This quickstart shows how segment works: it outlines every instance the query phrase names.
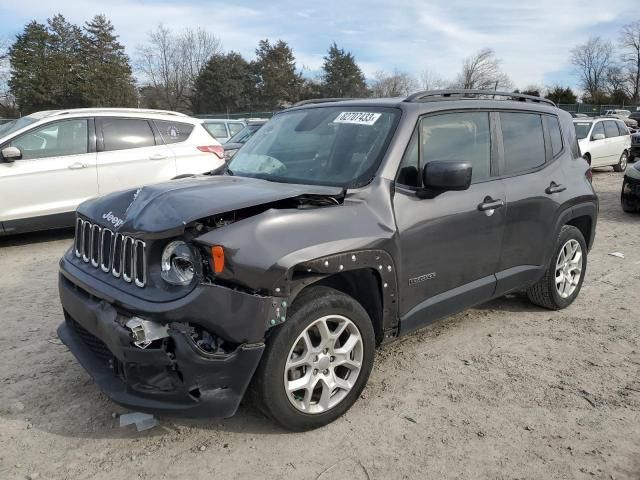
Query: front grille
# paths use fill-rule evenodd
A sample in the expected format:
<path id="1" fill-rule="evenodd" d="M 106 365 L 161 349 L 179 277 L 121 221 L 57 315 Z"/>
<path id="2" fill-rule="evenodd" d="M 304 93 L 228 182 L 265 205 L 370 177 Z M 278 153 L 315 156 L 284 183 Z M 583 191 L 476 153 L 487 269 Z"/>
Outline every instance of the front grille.
<path id="1" fill-rule="evenodd" d="M 67 316 L 67 323 L 78 335 L 82 341 L 96 356 L 101 362 L 108 365 L 113 361 L 114 357 L 113 355 L 104 342 L 103 342 L 83 327 L 71 317 Z"/>
<path id="2" fill-rule="evenodd" d="M 85 220 L 78 218 L 76 222 L 76 228 L 74 248 L 76 257 L 90 265 L 123 280 L 128 283 L 132 283 L 141 288 L 146 286 L 146 246 L 145 242 L 117 233 Z"/>

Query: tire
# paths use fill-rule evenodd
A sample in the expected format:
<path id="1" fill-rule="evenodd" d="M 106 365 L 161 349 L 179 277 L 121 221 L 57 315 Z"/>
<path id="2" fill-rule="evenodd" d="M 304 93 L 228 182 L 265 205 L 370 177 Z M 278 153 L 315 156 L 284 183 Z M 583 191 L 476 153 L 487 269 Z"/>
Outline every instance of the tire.
<path id="1" fill-rule="evenodd" d="M 571 304 L 579 294 L 586 273 L 587 259 L 587 246 L 581 231 L 574 226 L 564 225 L 560 231 L 555 246 L 553 255 L 542 278 L 527 290 L 527 296 L 532 303 L 551 310 L 557 310 L 565 308 Z M 580 248 L 580 257 L 579 262 L 572 254 L 569 268 L 576 267 L 580 268 L 577 284 L 573 284 L 574 276 L 567 277 L 564 269 L 560 278 L 569 278 L 573 289 L 569 288 L 562 293 L 559 291 L 568 286 L 565 282 L 561 282 L 559 288 L 556 283 L 556 274 L 561 253 L 570 242 L 572 246 L 578 244 Z"/>
<path id="2" fill-rule="evenodd" d="M 623 185 L 621 193 L 621 206 L 622 210 L 626 213 L 636 213 L 637 211 L 636 205 L 631 203 L 625 199 L 625 197 L 623 193 L 626 182 L 623 182 Z"/>
<path id="3" fill-rule="evenodd" d="M 264 355 L 254 377 L 250 393 L 254 405 L 269 417 L 285 428 L 294 431 L 310 430 L 326 425 L 344 414 L 357 400 L 366 384 L 373 365 L 375 350 L 375 336 L 371 319 L 363 307 L 349 295 L 327 287 L 310 287 L 302 292 L 292 305 L 285 323 L 273 329 L 268 339 Z M 361 348 L 353 347 L 354 359 L 361 359 L 358 373 L 345 366 L 335 366 L 341 353 L 335 345 L 325 352 L 322 344 L 316 345 L 322 337 L 315 337 L 316 329 L 328 316 L 325 325 L 332 325 L 332 319 L 339 319 L 342 323 L 336 324 L 336 328 L 345 324 L 345 332 L 337 339 L 350 339 L 348 344 L 358 345 L 356 331 L 361 339 Z M 285 389 L 285 384 L 293 386 L 295 378 L 305 384 L 317 386 L 288 393 Z M 349 389 L 338 386 L 328 388 L 322 379 L 333 384 L 333 379 L 344 376 L 348 379 L 339 378 L 343 385 L 349 385 Z M 297 354 L 296 349 L 305 345 L 303 337 L 306 331 L 313 347 Z M 300 367 L 291 367 L 290 358 L 292 362 L 307 362 L 299 358 L 309 358 L 309 363 Z M 323 400 L 325 389 L 332 394 L 327 394 L 328 402 L 337 402 L 332 406 Z M 349 379 L 355 374 L 355 382 Z M 312 382 L 302 380 L 308 377 Z M 343 363 L 353 363 L 352 359 Z M 321 405 L 326 403 L 326 409 Z"/>
<path id="4" fill-rule="evenodd" d="M 621 155 L 620 159 L 618 164 L 613 166 L 614 171 L 617 172 L 624 172 L 628 163 L 628 152 L 624 151 Z"/>

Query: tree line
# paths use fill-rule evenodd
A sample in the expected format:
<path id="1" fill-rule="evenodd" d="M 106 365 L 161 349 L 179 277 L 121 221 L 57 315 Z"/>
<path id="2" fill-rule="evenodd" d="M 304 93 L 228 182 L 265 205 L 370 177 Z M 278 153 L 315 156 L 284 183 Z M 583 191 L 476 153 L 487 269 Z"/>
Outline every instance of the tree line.
<path id="1" fill-rule="evenodd" d="M 458 75 L 446 80 L 430 68 L 415 76 L 399 70 L 374 72 L 368 80 L 352 54 L 334 43 L 329 46 L 319 73 L 312 77 L 299 68 L 292 48 L 283 40 L 261 40 L 251 60 L 234 51 L 224 51 L 219 38 L 202 28 L 174 31 L 160 24 L 149 33 L 145 44 L 138 46 L 131 59 L 119 41 L 112 23 L 103 15 L 97 15 L 82 26 L 74 25 L 58 14 L 41 24 L 36 21 L 29 22 L 12 42 L 0 39 L 0 116 L 24 115 L 38 110 L 85 107 L 138 107 L 167 109 L 197 114 L 277 110 L 304 99 L 336 97 L 387 97 L 404 96 L 421 89 L 428 90 L 447 88 L 498 90 L 513 90 L 513 83 L 503 69 L 501 61 L 492 49 L 484 48 L 462 60 Z M 638 102 L 640 86 L 640 21 L 622 27 L 617 45 L 596 36 L 571 51 L 571 59 L 585 93 L 584 102 L 605 103 Z M 575 103 L 578 96 L 567 86 L 542 87 L 530 85 L 521 92 L 546 97 L 558 103 Z"/>

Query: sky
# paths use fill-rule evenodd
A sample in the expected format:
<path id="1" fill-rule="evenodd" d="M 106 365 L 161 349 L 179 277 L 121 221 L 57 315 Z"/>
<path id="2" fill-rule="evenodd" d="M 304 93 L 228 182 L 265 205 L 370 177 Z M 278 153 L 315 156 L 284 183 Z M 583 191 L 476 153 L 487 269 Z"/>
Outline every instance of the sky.
<path id="1" fill-rule="evenodd" d="M 578 85 L 569 61 L 570 51 L 575 45 L 585 42 L 591 34 L 616 41 L 620 26 L 640 18 L 636 0 L 488 0 L 324 0 L 320 1 L 280 0 L 240 0 L 220 2 L 215 0 L 112 0 L 105 2 L 78 0 L 0 0 L 0 37 L 10 37 L 20 32 L 25 23 L 33 19 L 43 22 L 55 13 L 61 13 L 71 22 L 81 24 L 96 14 L 104 13 L 113 23 L 130 56 L 134 56 L 136 47 L 144 43 L 148 32 L 160 23 L 173 30 L 201 26 L 220 37 L 224 50 L 235 50 L 251 60 L 259 39 L 286 40 L 293 49 L 299 67 L 309 78 L 317 75 L 330 44 L 335 41 L 339 47 L 352 52 L 368 79 L 378 70 L 403 71 L 418 76 L 425 68 L 446 79 L 454 79 L 463 60 L 482 48 L 491 47 L 503 62 L 502 67 L 519 89 L 531 85 Z"/>

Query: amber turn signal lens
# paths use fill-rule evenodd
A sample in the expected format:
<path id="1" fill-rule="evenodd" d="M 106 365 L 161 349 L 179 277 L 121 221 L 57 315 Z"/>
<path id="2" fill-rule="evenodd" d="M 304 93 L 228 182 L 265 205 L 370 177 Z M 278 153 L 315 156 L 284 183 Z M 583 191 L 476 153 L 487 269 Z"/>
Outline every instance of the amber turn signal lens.
<path id="1" fill-rule="evenodd" d="M 213 246 L 211 249 L 211 255 L 213 263 L 215 273 L 221 273 L 224 269 L 225 259 L 224 254 L 224 250 L 222 246 Z"/>

